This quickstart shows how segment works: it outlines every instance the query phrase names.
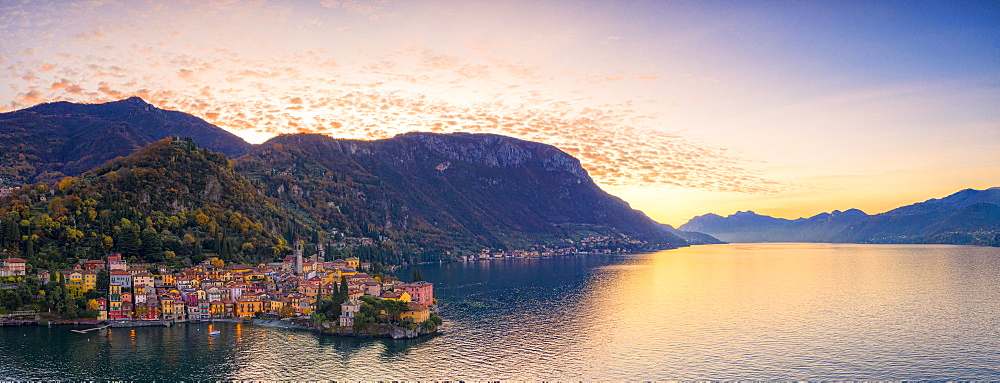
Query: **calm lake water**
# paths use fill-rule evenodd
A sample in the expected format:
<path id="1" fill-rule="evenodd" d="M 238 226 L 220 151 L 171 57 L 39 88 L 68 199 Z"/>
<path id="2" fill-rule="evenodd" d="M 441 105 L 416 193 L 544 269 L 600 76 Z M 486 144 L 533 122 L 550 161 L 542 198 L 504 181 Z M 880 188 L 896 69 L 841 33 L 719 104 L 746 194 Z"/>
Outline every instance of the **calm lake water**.
<path id="1" fill-rule="evenodd" d="M 0 328 L 0 376 L 12 379 L 189 379 L 347 379 L 351 380 L 504 379 L 550 380 L 563 379 L 636 380 L 695 379 L 838 379 L 916 380 L 931 379 L 1000 379 L 1000 248 L 922 245 L 734 244 L 694 247 L 649 254 L 618 256 L 591 255 L 554 259 L 482 261 L 420 267 L 424 279 L 434 282 L 446 322 L 443 334 L 415 340 L 391 340 L 340 338 L 250 325 L 214 324 L 223 333 L 213 339 L 207 336 L 208 325 L 123 329 L 83 335 L 62 327 Z"/>

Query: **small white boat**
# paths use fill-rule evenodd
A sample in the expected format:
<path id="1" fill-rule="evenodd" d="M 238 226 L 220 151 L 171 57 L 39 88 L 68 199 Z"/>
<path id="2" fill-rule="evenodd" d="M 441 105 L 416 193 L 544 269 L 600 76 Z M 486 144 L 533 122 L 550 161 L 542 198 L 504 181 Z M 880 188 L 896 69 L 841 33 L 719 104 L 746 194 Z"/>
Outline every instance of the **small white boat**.
<path id="1" fill-rule="evenodd" d="M 210 337 L 211 336 L 215 336 L 220 334 L 222 332 L 217 330 L 215 331 L 213 331 L 209 332 Z"/>

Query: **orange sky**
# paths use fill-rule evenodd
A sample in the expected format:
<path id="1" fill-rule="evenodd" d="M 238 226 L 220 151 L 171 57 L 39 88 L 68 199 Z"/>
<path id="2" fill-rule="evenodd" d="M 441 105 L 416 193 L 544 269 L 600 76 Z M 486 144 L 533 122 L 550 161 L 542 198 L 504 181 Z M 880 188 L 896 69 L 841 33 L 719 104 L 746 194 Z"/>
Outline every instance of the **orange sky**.
<path id="1" fill-rule="evenodd" d="M 860 208 L 871 214 L 960 190 L 1000 186 L 1000 85 L 997 3 L 918 4 L 889 2 L 861 4 L 545 1 L 322 1 L 282 2 L 229 0 L 162 2 L 93 0 L 81 2 L 2 2 L 0 10 L 0 48 L 0 110 L 7 111 L 55 100 L 98 102 L 138 95 L 157 106 L 195 114 L 256 143 L 282 132 L 323 132 L 335 137 L 381 138 L 408 131 L 497 133 L 553 144 L 578 157 L 601 186 L 662 222 L 678 225 L 695 215 L 750 210 L 792 219 L 835 209 Z"/>

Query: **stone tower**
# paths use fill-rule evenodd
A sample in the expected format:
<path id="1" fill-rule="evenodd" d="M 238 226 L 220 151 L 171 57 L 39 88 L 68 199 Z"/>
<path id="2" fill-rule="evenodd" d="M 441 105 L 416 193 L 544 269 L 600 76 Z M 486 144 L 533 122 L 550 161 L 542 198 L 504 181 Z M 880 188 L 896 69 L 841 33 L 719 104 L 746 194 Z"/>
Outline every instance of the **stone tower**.
<path id="1" fill-rule="evenodd" d="M 302 266 L 303 268 L 303 243 L 300 239 L 296 239 L 294 243 L 294 251 L 293 249 L 295 259 L 294 262 L 294 268 L 295 274 L 300 275 L 303 273 Z"/>

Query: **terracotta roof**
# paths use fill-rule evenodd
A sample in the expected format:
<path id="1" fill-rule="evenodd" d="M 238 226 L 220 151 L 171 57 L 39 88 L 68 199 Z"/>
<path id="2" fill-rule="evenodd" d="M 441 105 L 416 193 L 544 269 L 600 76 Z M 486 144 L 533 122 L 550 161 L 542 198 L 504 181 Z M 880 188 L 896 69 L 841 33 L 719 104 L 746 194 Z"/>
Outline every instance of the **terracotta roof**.
<path id="1" fill-rule="evenodd" d="M 424 304 L 414 303 L 409 303 L 408 306 L 409 311 L 424 311 L 428 310 L 428 306 Z"/>
<path id="2" fill-rule="evenodd" d="M 111 272 L 110 275 L 131 275 L 129 272 L 120 270 L 115 270 Z"/>
<path id="3" fill-rule="evenodd" d="M 4 260 L 6 261 L 4 262 L 11 263 L 26 263 L 26 260 L 19 258 L 8 258 Z"/>

